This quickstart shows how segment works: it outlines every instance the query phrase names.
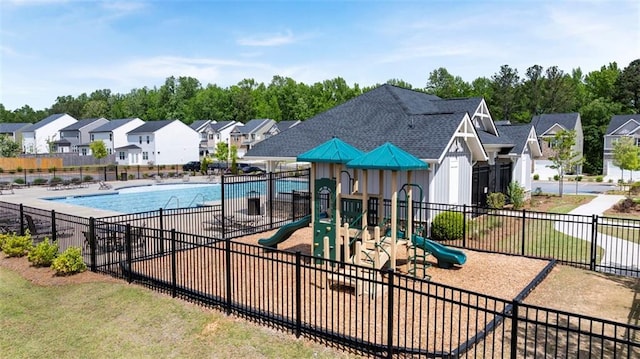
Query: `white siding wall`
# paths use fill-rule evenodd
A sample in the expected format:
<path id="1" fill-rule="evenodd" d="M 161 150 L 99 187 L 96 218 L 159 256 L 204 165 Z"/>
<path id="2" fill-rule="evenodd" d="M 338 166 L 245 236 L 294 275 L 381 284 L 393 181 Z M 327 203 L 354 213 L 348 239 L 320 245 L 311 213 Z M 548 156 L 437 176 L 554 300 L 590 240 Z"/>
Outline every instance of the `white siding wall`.
<path id="1" fill-rule="evenodd" d="M 434 171 L 430 189 L 430 202 L 439 203 L 460 204 L 471 204 L 472 180 L 472 171 L 471 154 L 466 144 L 463 152 L 453 152 L 448 153 L 440 165 L 434 165 Z M 458 177 L 455 185 L 451 185 L 451 158 L 455 158 L 458 163 Z M 450 193 L 456 186 L 458 190 L 457 199 L 452 197 Z M 457 203 L 451 203 L 452 199 L 457 201 Z"/>
<path id="2" fill-rule="evenodd" d="M 174 121 L 155 132 L 155 164 L 181 164 L 186 162 L 199 160 L 199 145 L 200 137 L 198 133 L 180 121 Z M 152 155 L 150 151 L 149 158 L 151 160 Z"/>
<path id="3" fill-rule="evenodd" d="M 113 143 L 111 148 L 123 147 L 129 144 L 127 136 L 127 133 L 144 124 L 143 120 L 137 118 L 113 130 Z"/>
<path id="4" fill-rule="evenodd" d="M 49 153 L 49 148 L 47 141 L 59 140 L 59 130 L 78 121 L 69 115 L 64 115 L 52 122 L 34 131 L 33 135 L 30 133 L 24 133 L 24 135 L 32 136 L 28 138 L 25 136 L 23 144 L 25 139 L 27 144 L 24 146 L 26 153 Z"/>

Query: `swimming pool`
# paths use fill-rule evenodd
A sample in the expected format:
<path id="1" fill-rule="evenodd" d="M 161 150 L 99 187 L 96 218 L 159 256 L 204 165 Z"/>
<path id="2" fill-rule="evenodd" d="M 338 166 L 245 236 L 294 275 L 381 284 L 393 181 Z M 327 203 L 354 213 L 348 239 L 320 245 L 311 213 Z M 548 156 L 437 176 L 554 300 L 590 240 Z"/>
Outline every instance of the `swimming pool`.
<path id="1" fill-rule="evenodd" d="M 219 201 L 221 197 L 221 184 L 159 184 L 122 188 L 114 192 L 103 194 L 45 198 L 52 201 L 87 207 L 126 213 L 148 212 L 161 208 L 170 209 L 195 207 L 203 203 Z M 262 194 L 266 194 L 266 182 L 252 182 L 225 184 L 225 198 L 236 198 L 246 196 L 251 190 Z M 276 180 L 275 192 L 290 192 L 294 190 L 308 191 L 308 185 L 306 181 Z"/>

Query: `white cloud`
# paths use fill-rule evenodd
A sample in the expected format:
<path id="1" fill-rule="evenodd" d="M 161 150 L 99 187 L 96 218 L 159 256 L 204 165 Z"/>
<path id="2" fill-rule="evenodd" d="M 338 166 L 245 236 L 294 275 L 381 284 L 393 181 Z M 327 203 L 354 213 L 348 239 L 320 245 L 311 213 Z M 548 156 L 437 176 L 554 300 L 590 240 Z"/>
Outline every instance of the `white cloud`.
<path id="1" fill-rule="evenodd" d="M 253 46 L 266 47 L 287 45 L 296 41 L 296 39 L 290 30 L 288 30 L 284 33 L 270 34 L 264 34 L 251 36 L 240 38 L 237 41 L 238 44 L 244 46 Z"/>

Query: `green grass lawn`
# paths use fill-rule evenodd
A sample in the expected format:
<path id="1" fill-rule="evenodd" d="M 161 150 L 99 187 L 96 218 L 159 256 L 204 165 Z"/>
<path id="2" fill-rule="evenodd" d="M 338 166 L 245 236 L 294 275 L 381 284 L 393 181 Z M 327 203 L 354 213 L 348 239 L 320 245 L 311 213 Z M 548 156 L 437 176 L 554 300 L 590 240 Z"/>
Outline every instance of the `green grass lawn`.
<path id="1" fill-rule="evenodd" d="M 232 317 L 149 291 L 143 287 L 116 283 L 92 283 L 58 286 L 36 286 L 22 278 L 19 274 L 0 267 L 0 358 L 257 358 L 326 358 L 347 357 L 347 355 L 304 340 L 297 340 L 290 334 L 266 328 Z"/>

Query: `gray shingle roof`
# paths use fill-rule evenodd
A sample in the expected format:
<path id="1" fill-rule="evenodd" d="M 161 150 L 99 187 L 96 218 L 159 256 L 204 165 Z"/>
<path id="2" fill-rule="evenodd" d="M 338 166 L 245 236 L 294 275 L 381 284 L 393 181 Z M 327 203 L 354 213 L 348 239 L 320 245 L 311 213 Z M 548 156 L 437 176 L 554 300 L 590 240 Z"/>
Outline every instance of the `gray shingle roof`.
<path id="1" fill-rule="evenodd" d="M 61 129 L 60 131 L 70 131 L 79 130 L 86 126 L 87 126 L 97 121 L 105 119 L 103 118 L 90 118 L 88 119 L 82 119 L 68 126 Z"/>
<path id="2" fill-rule="evenodd" d="M 193 130 L 197 131 L 197 132 L 203 129 L 203 127 L 207 126 L 208 125 L 213 121 L 210 120 L 195 120 L 190 126 Z"/>
<path id="3" fill-rule="evenodd" d="M 0 123 L 0 133 L 11 133 L 18 132 L 32 125 L 33 124 L 27 123 Z"/>
<path id="4" fill-rule="evenodd" d="M 510 152 L 513 153 L 520 154 L 524 152 L 524 147 L 527 143 L 528 137 L 531 130 L 533 126 L 532 124 L 523 124 L 519 125 L 502 125 L 496 126 L 501 136 L 509 139 L 514 145 Z"/>
<path id="5" fill-rule="evenodd" d="M 371 151 L 388 141 L 407 152 L 421 159 L 439 159 L 464 117 L 466 109 L 445 113 L 434 103 L 442 100 L 438 97 L 389 85 L 383 85 L 303 122 L 287 130 L 285 134 L 270 137 L 255 145 L 245 156 L 250 157 L 295 157 L 325 142 L 333 137 L 337 137 L 363 151 Z"/>
<path id="6" fill-rule="evenodd" d="M 505 147 L 514 146 L 514 143 L 512 139 L 506 136 L 504 136 L 501 132 L 500 136 L 495 136 L 494 134 L 484 131 L 478 130 L 478 135 L 483 145 L 500 145 L 501 147 Z"/>
<path id="7" fill-rule="evenodd" d="M 214 124 L 211 124 L 211 128 L 215 131 L 217 132 L 221 130 L 234 124 L 234 121 L 220 121 Z"/>
<path id="8" fill-rule="evenodd" d="M 129 134 L 144 133 L 148 133 L 155 132 L 160 129 L 177 120 L 161 120 L 157 121 L 149 121 L 142 125 L 136 128 L 129 132 L 127 133 Z"/>
<path id="9" fill-rule="evenodd" d="M 24 129 L 23 128 L 23 132 L 32 132 L 41 128 L 44 126 L 49 124 L 62 117 L 66 115 L 67 114 L 53 114 L 38 122 Z"/>
<path id="10" fill-rule="evenodd" d="M 634 120 L 639 123 L 640 123 L 640 114 L 632 114 L 628 115 L 616 115 L 612 116 L 612 117 L 605 133 L 605 135 L 609 135 L 614 131 L 627 122 L 633 119 Z"/>
<path id="11" fill-rule="evenodd" d="M 238 126 L 237 128 L 239 132 L 245 134 L 249 134 L 255 132 L 260 129 L 270 124 L 270 123 L 274 123 L 276 122 L 270 119 L 252 119 L 242 126 Z"/>
<path id="12" fill-rule="evenodd" d="M 298 120 L 291 120 L 289 121 L 281 121 L 276 124 L 279 131 L 281 132 L 301 122 Z"/>
<path id="13" fill-rule="evenodd" d="M 579 115 L 579 113 L 561 113 L 543 114 L 534 116 L 531 122 L 536 130 L 536 132 L 539 136 L 543 134 L 553 126 L 557 123 L 564 128 L 568 130 L 572 130 L 575 129 Z"/>
<path id="14" fill-rule="evenodd" d="M 107 123 L 98 127 L 91 131 L 89 131 L 93 133 L 100 132 L 111 132 L 116 129 L 138 118 L 126 118 L 124 119 L 119 119 L 111 120 Z"/>

